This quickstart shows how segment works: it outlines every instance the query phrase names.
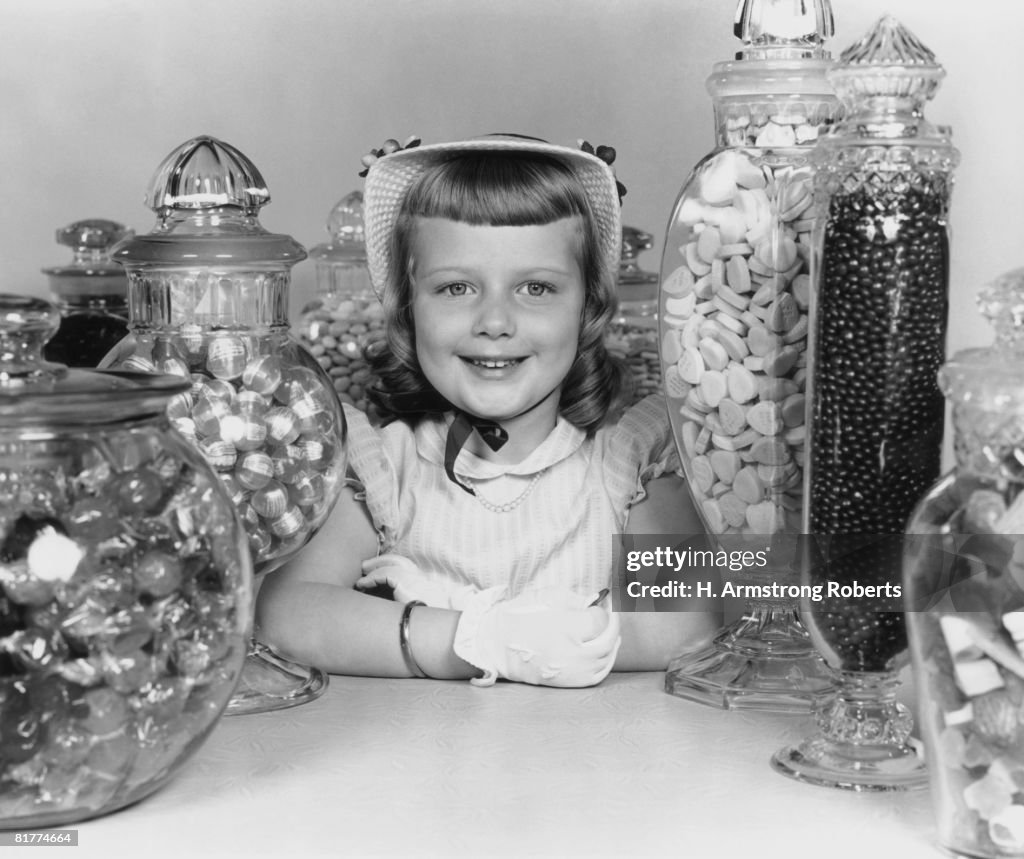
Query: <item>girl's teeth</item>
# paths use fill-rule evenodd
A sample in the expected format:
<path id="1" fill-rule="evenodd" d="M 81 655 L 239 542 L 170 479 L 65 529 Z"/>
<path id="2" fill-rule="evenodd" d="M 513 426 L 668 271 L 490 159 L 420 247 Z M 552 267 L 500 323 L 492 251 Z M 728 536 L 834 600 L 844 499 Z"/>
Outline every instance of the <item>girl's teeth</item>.
<path id="1" fill-rule="evenodd" d="M 499 361 L 495 360 L 474 360 L 473 363 L 479 366 L 491 369 L 498 369 L 513 365 L 517 361 L 511 360 L 503 360 Z"/>

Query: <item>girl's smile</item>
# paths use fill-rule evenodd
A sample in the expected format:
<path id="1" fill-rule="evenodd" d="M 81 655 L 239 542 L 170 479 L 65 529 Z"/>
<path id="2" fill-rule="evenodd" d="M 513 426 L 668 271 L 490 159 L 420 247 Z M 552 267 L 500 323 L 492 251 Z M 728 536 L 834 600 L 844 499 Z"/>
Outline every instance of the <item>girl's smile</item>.
<path id="1" fill-rule="evenodd" d="M 579 218 L 567 218 L 545 225 L 484 227 L 440 218 L 418 218 L 413 231 L 412 250 L 413 313 L 417 355 L 423 372 L 432 385 L 458 409 L 500 422 L 522 454 L 539 444 L 555 425 L 562 384 L 576 357 L 585 290 L 579 255 L 581 239 Z"/>

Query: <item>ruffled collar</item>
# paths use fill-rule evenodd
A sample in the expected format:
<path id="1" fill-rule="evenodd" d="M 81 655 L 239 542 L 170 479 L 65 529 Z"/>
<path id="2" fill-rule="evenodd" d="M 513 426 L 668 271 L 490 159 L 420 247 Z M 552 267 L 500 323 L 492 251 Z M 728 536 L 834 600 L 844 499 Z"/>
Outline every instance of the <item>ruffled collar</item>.
<path id="1" fill-rule="evenodd" d="M 476 480 L 484 480 L 505 475 L 530 476 L 567 458 L 576 452 L 586 438 L 586 433 L 559 415 L 555 426 L 546 438 L 521 462 L 512 464 L 492 462 L 482 459 L 464 447 L 455 462 L 456 475 Z M 422 419 L 415 428 L 416 447 L 420 455 L 433 464 L 443 467 L 448 430 L 454 418 L 453 413 L 447 412 L 442 419 Z"/>

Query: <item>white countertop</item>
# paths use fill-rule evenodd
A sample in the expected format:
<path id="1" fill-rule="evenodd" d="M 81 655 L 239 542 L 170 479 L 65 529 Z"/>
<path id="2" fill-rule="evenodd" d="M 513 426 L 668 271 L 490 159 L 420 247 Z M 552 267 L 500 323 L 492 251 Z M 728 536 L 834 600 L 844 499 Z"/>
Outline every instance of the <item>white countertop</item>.
<path id="1" fill-rule="evenodd" d="M 505 684 L 483 689 L 459 682 L 334 677 L 322 698 L 289 711 L 224 718 L 206 743 L 166 787 L 132 807 L 96 820 L 67 825 L 80 831 L 76 859 L 127 855 L 151 857 L 211 855 L 465 857 L 505 856 L 614 857 L 858 857 L 938 858 L 928 792 L 861 794 L 800 784 L 773 772 L 767 764 L 773 751 L 811 731 L 811 717 L 718 710 L 667 695 L 662 673 L 612 674 L 599 688 L 564 690 Z"/>

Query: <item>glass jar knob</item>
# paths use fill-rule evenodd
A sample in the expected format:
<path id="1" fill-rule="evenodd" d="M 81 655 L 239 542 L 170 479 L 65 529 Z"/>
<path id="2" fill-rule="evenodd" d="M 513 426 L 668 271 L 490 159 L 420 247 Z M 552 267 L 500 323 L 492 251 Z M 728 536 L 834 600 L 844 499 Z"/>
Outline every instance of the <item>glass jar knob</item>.
<path id="1" fill-rule="evenodd" d="M 13 295 L 0 295 L 0 388 L 10 388 L 57 377 L 63 369 L 62 365 L 46 362 L 42 355 L 43 347 L 58 329 L 60 322 L 60 313 L 53 305 L 43 299 Z"/>

